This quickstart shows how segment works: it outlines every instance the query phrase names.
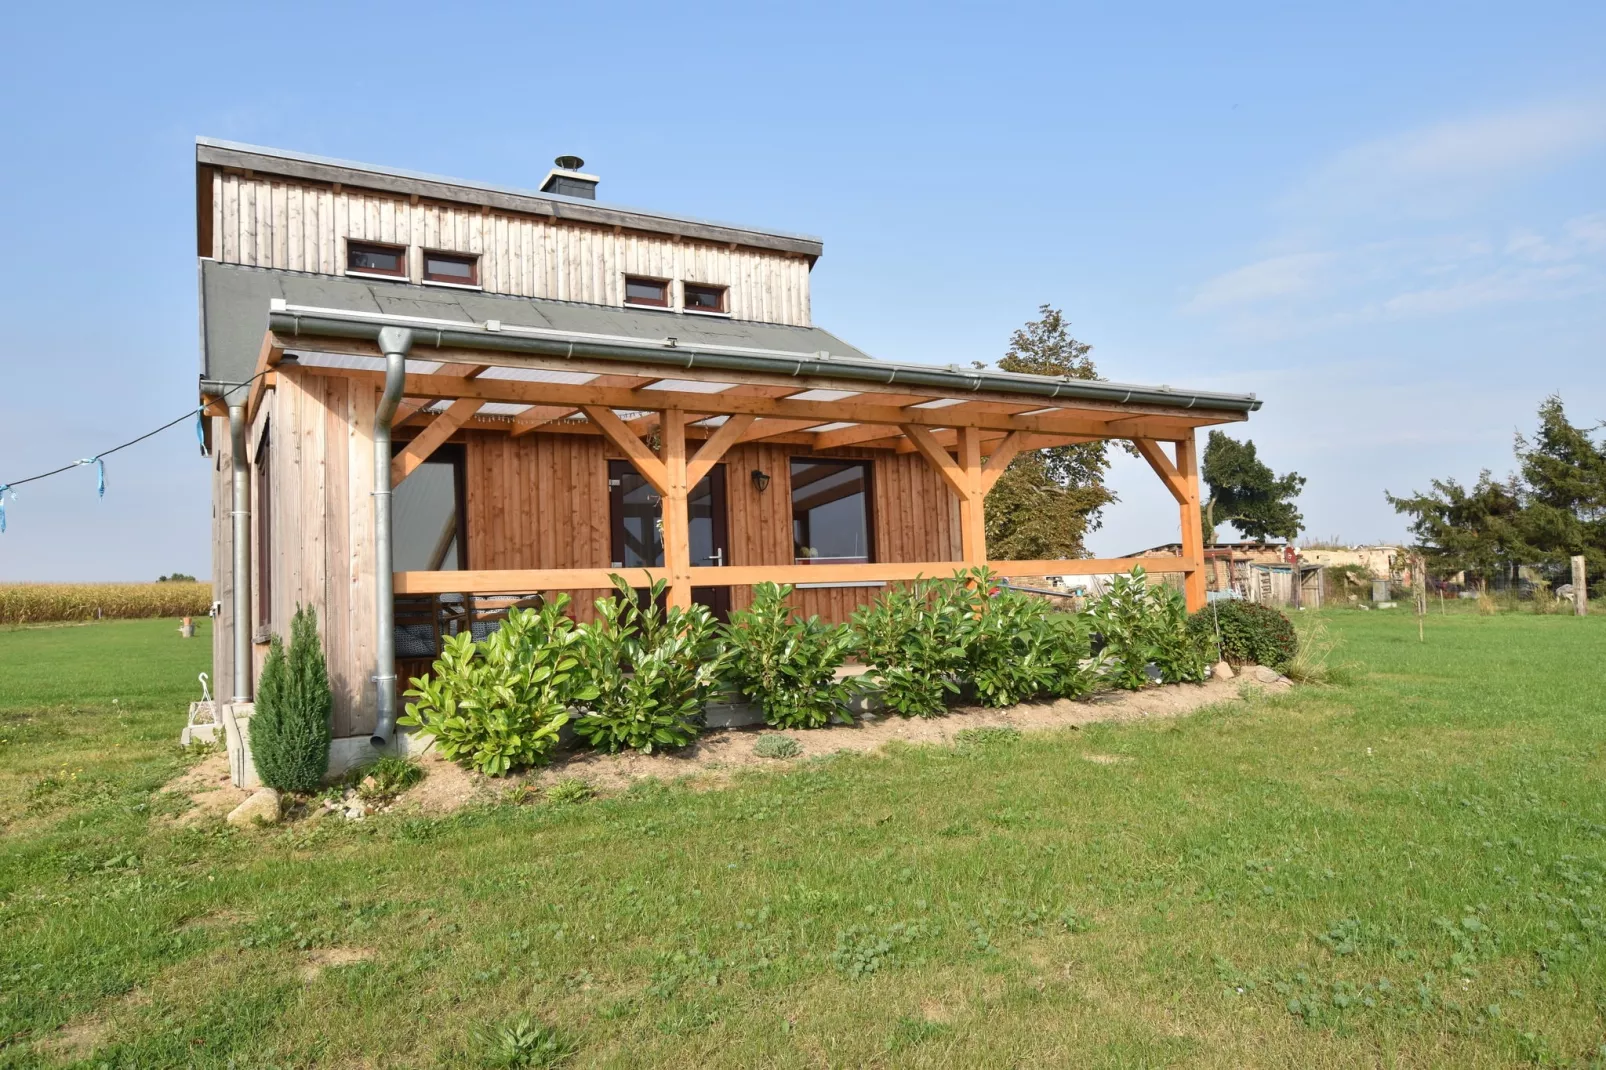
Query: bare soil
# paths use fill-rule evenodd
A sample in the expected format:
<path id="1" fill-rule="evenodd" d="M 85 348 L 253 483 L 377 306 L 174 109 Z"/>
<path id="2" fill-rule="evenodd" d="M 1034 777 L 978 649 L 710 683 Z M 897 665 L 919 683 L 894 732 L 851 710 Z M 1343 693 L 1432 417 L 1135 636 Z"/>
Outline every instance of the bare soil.
<path id="1" fill-rule="evenodd" d="M 1026 732 L 1106 722 L 1125 722 L 1179 717 L 1209 705 L 1242 700 L 1240 689 L 1246 685 L 1270 693 L 1290 689 L 1292 682 L 1268 670 L 1258 670 L 1270 679 L 1258 679 L 1254 667 L 1235 679 L 1152 687 L 1139 692 L 1110 692 L 1087 699 L 1022 704 L 1002 709 L 958 707 L 940 719 L 864 718 L 853 725 L 785 732 L 799 743 L 803 752 L 791 762 L 842 752 L 870 753 L 893 741 L 910 744 L 947 744 L 966 728 L 1008 725 Z M 708 731 L 692 746 L 666 754 L 571 752 L 523 780 L 542 787 L 568 777 L 582 777 L 603 793 L 624 789 L 637 780 L 652 777 L 667 781 L 689 777 L 712 788 L 741 768 L 785 764 L 753 754 L 752 747 L 760 735 L 775 729 L 759 727 Z M 430 763 L 430 778 L 446 763 Z"/>
<path id="2" fill-rule="evenodd" d="M 190 809 L 171 818 L 164 819 L 180 826 L 189 826 L 222 819 L 251 795 L 251 791 L 234 787 L 231 782 L 227 754 L 220 752 L 207 756 L 163 787 L 162 792 L 182 794 L 193 804 Z"/>

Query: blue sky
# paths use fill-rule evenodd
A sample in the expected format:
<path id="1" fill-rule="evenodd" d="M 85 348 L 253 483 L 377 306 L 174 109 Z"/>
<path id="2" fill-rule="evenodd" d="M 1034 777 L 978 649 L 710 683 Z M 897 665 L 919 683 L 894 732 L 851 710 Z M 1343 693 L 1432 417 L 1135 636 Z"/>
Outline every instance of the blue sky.
<path id="1" fill-rule="evenodd" d="M 1273 466 L 1309 477 L 1302 503 L 1310 534 L 1362 541 L 1402 534 L 1382 495 L 1509 465 L 1511 439 L 1547 393 L 1561 391 L 1575 420 L 1606 419 L 1606 5 L 1383 4 L 1101 6 L 421 5 L 26 6 L 8 16 L 0 125 L 0 250 L 0 480 L 20 478 L 121 442 L 191 407 L 197 370 L 192 143 L 201 134 L 513 185 L 535 185 L 559 152 L 584 156 L 607 201 L 821 235 L 826 251 L 814 271 L 815 321 L 878 357 L 948 363 L 997 359 L 1011 331 L 1046 301 L 1064 309 L 1108 378 L 1258 392 L 1266 407 L 1244 428 Z M 207 465 L 182 427 L 109 459 L 104 500 L 87 468 L 21 489 L 0 542 L 0 579 L 149 579 L 167 571 L 209 572 Z M 1091 545 L 1121 553 L 1176 537 L 1175 509 L 1147 469 L 1122 459 L 1113 477 L 1122 498 Z"/>

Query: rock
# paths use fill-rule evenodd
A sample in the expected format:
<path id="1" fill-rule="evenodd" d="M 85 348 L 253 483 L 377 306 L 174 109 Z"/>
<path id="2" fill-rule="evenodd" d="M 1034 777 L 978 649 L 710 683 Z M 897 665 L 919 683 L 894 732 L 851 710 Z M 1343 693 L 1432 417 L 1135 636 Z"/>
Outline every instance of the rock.
<path id="1" fill-rule="evenodd" d="M 1255 680 L 1264 683 L 1276 683 L 1284 678 L 1281 674 L 1270 668 L 1261 666 L 1255 668 L 1253 675 Z"/>
<path id="2" fill-rule="evenodd" d="M 1236 674 L 1229 664 L 1224 659 L 1216 663 L 1212 670 L 1212 677 L 1221 680 L 1230 680 L 1234 678 Z"/>
<path id="3" fill-rule="evenodd" d="M 231 825 L 248 827 L 258 824 L 277 824 L 281 818 L 281 800 L 278 792 L 270 788 L 264 788 L 254 793 L 227 815 L 226 820 Z"/>

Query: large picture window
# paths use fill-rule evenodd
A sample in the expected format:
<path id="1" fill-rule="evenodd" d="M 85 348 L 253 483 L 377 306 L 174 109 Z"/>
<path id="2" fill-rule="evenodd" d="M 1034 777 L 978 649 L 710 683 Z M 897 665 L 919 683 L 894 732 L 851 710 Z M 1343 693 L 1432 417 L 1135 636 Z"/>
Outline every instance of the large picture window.
<path id="1" fill-rule="evenodd" d="M 859 461 L 810 460 L 793 459 L 790 467 L 792 502 L 794 557 L 796 564 L 847 564 L 868 563 L 873 559 L 869 497 L 871 463 Z"/>

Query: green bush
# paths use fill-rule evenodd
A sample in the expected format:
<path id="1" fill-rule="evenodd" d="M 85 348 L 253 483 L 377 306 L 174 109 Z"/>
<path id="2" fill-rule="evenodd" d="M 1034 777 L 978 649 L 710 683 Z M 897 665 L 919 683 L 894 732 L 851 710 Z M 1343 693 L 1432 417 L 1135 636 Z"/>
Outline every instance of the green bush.
<path id="1" fill-rule="evenodd" d="M 627 582 L 616 574 L 612 578 L 618 597 L 597 600 L 599 620 L 580 629 L 579 658 L 591 697 L 588 711 L 575 722 L 575 730 L 593 746 L 613 752 L 629 748 L 647 753 L 688 744 L 698 735 L 697 717 L 710 689 L 720 675 L 728 653 L 716 642 L 718 628 L 706 606 L 663 609 L 659 605 L 667 584 L 662 579 L 651 586 L 644 609 Z"/>
<path id="2" fill-rule="evenodd" d="M 824 625 L 816 615 L 801 620 L 786 600 L 794 588 L 766 582 L 755 587 L 750 609 L 735 613 L 721 633 L 729 653 L 726 676 L 745 698 L 762 706 L 766 724 L 791 729 L 824 727 L 833 720 L 852 723 L 846 708 L 851 695 L 850 685 L 835 676 L 853 645 L 851 629 Z"/>
<path id="3" fill-rule="evenodd" d="M 330 749 L 332 697 L 324 655 L 319 642 L 315 610 L 310 607 L 298 607 L 292 621 L 288 657 L 279 636 L 274 635 L 259 683 L 250 730 L 251 752 L 256 769 L 264 785 L 286 792 L 315 792 L 327 770 Z"/>
<path id="4" fill-rule="evenodd" d="M 760 736 L 753 745 L 753 752 L 756 756 L 778 760 L 786 760 L 802 755 L 803 747 L 792 737 L 775 733 L 767 733 Z"/>
<path id="5" fill-rule="evenodd" d="M 1159 671 L 1163 682 L 1197 682 L 1205 679 L 1206 663 L 1205 647 L 1199 636 L 1189 631 L 1184 599 L 1170 587 L 1149 585 L 1144 569 L 1137 567 L 1129 575 L 1115 577 L 1110 590 L 1089 609 L 1095 627 L 1104 640 L 1105 675 L 1118 689 L 1137 690 L 1150 683 L 1146 668 L 1152 662 Z"/>
<path id="6" fill-rule="evenodd" d="M 1187 629 L 1209 649 L 1219 649 L 1219 656 L 1235 666 L 1250 663 L 1284 669 L 1298 653 L 1298 636 L 1291 621 L 1276 608 L 1241 600 L 1221 600 L 1190 616 Z"/>
<path id="7" fill-rule="evenodd" d="M 545 790 L 545 798 L 551 803 L 571 805 L 584 802 L 594 797 L 595 791 L 591 784 L 583 778 L 570 776 L 560 779 Z"/>
<path id="8" fill-rule="evenodd" d="M 1088 628 L 1079 616 L 1056 613 L 1044 599 L 1004 588 L 991 595 L 998 579 L 984 569 L 954 578 L 955 598 L 966 605 L 958 638 L 965 657 L 961 675 L 971 696 L 980 704 L 999 708 L 1044 695 L 1075 697 L 1091 692 L 1095 678 L 1085 663 L 1089 654 Z"/>
<path id="9" fill-rule="evenodd" d="M 396 755 L 386 755 L 355 771 L 351 776 L 357 780 L 357 790 L 362 797 L 372 799 L 388 799 L 399 795 L 422 781 L 425 775 L 423 767 L 416 761 Z"/>
<path id="10" fill-rule="evenodd" d="M 575 672 L 581 635 L 563 611 L 569 598 L 561 593 L 539 609 L 512 610 L 497 630 L 477 645 L 467 631 L 448 637 L 431 675 L 413 679 L 406 695 L 412 699 L 398 723 L 419 728 L 422 735 L 433 737 L 448 760 L 466 761 L 487 776 L 502 776 L 514 769 L 545 763 L 557 742 L 559 730 L 571 719 L 570 707 L 597 694 Z"/>
<path id="11" fill-rule="evenodd" d="M 903 716 L 933 717 L 945 713 L 949 696 L 957 694 L 966 659 L 965 640 L 967 600 L 962 594 L 963 588 L 952 581 L 919 581 L 890 588 L 872 604 L 860 608 L 852 617 L 858 656 L 869 668 L 866 681 L 874 685 L 884 706 Z"/>

